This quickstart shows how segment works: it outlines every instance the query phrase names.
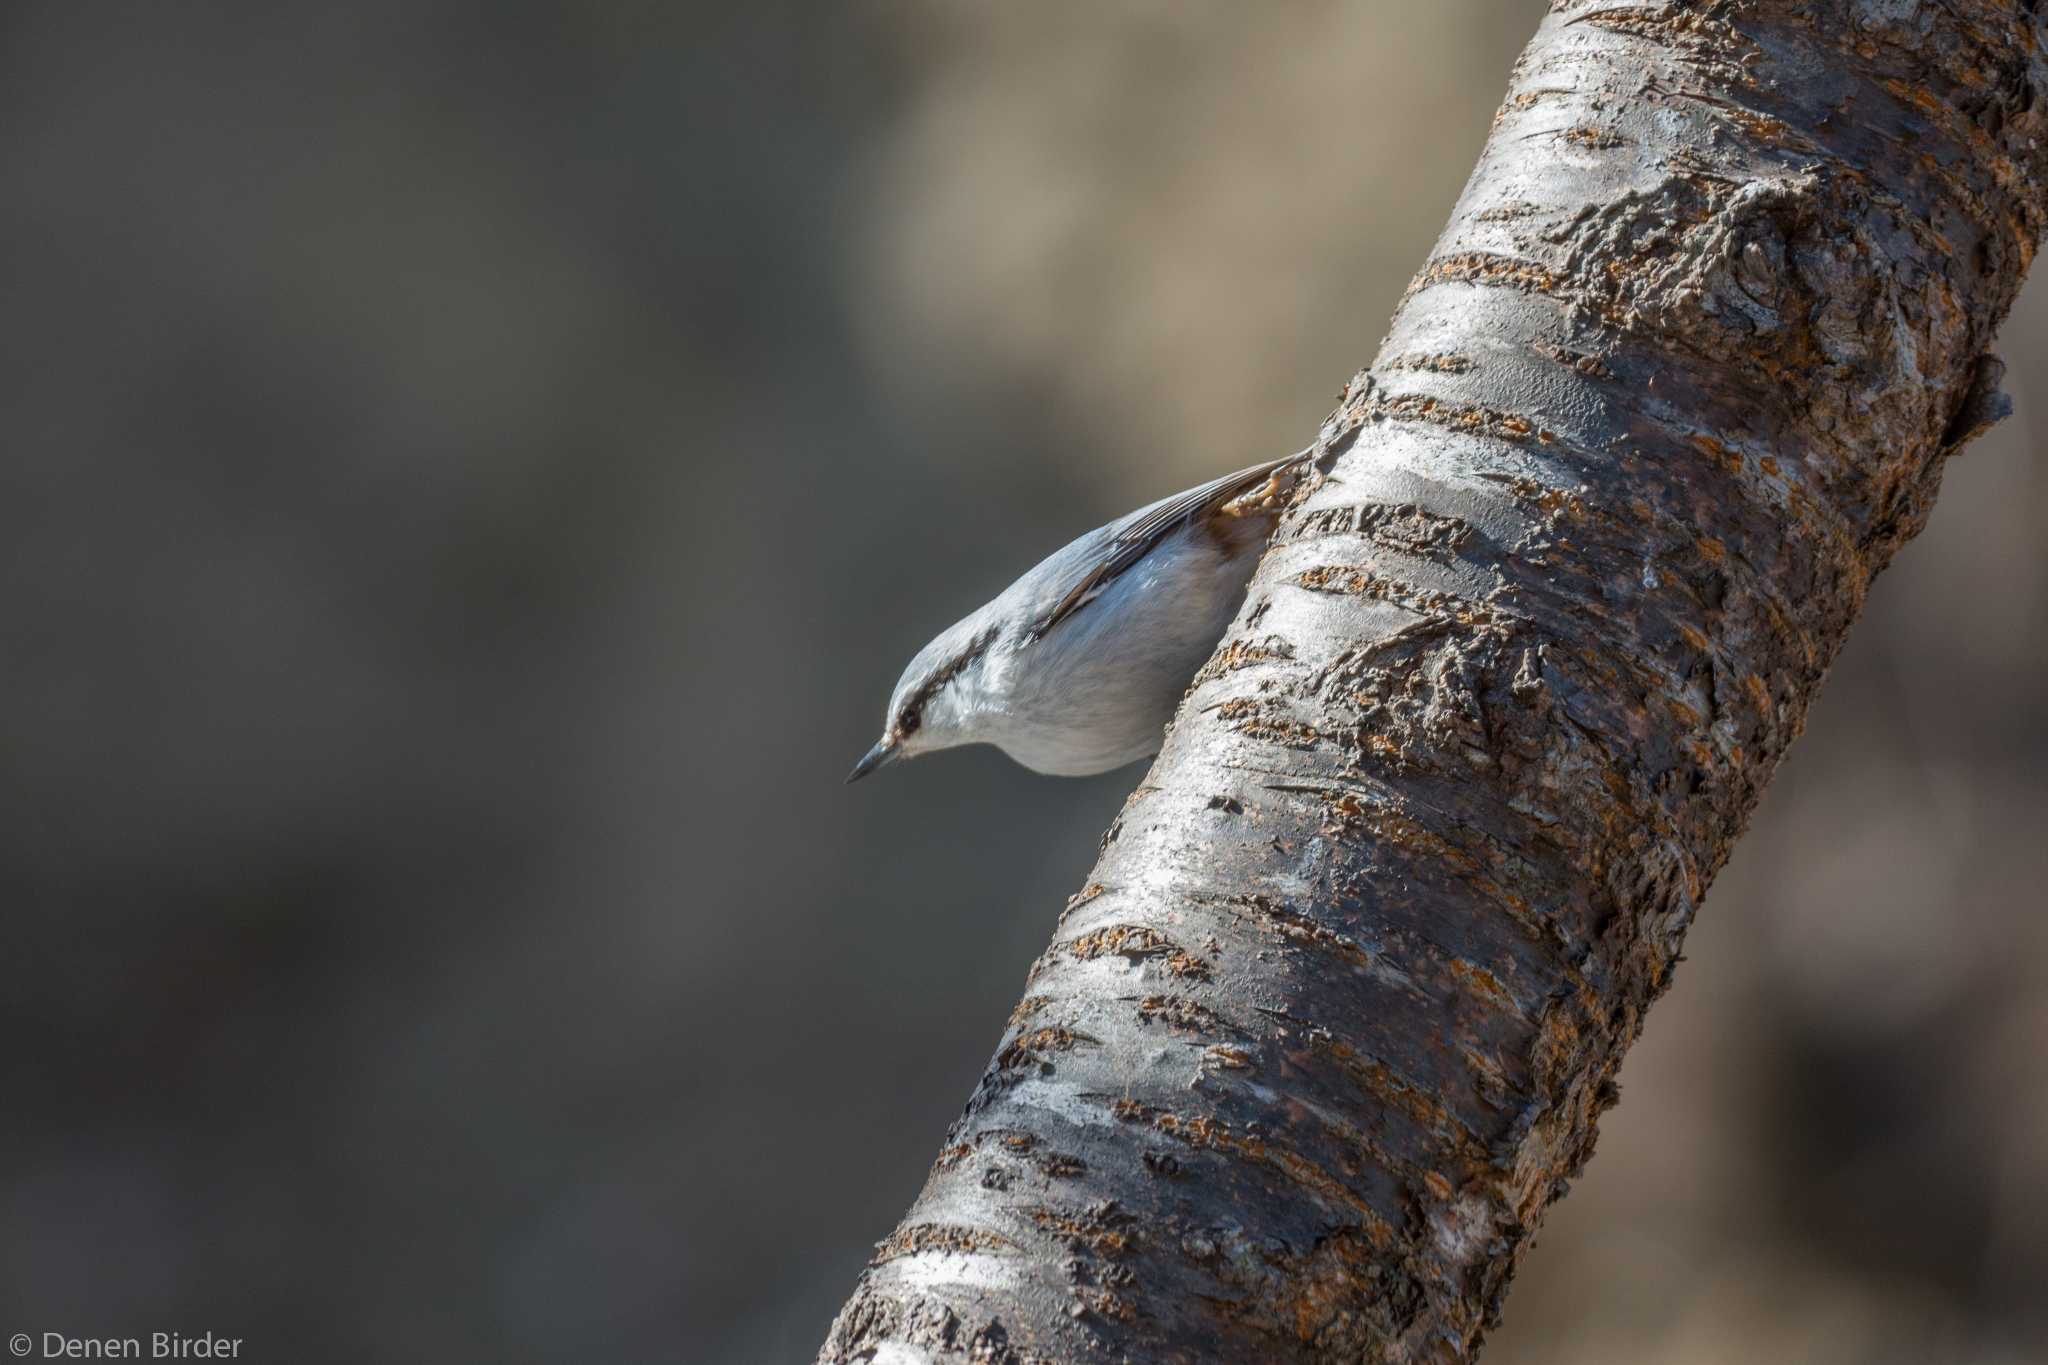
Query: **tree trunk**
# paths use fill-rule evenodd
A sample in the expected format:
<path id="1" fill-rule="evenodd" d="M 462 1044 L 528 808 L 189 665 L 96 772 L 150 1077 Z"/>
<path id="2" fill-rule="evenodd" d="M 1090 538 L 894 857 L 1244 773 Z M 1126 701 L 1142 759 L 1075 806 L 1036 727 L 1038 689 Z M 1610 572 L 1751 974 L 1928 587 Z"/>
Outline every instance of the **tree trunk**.
<path id="1" fill-rule="evenodd" d="M 2048 77 L 2033 0 L 1764 0 L 1665 4 L 1559 0 L 1525 54 L 1467 190 L 1371 368 L 1322 431 L 1320 471 L 1277 530 L 1236 624 L 1195 682 L 1162 754 L 1115 824 L 912 1211 L 877 1252 L 823 1348 L 823 1361 L 1444 1361 L 1473 1355 L 1546 1208 L 1588 1157 L 1623 1054 L 1677 962 L 1686 926 L 1802 719 L 1874 576 L 1926 519 L 1946 457 L 2002 410 L 1989 344 L 2030 262 L 2048 204 Z"/>

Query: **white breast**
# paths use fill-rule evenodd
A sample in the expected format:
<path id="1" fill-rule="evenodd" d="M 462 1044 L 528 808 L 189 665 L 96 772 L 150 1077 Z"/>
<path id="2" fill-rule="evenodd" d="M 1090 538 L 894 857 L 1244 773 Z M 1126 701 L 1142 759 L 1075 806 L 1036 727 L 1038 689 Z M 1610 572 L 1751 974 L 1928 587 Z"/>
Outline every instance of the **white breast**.
<path id="1" fill-rule="evenodd" d="M 1021 764 L 1045 774 L 1076 776 L 1107 771 L 1155 752 L 1184 692 L 1233 619 L 1259 555 L 1256 543 L 1231 556 L 1198 528 L 1175 531 L 1094 600 L 1038 640 L 1014 649 L 1000 647 L 979 684 L 988 691 L 985 741 L 995 743 Z"/>

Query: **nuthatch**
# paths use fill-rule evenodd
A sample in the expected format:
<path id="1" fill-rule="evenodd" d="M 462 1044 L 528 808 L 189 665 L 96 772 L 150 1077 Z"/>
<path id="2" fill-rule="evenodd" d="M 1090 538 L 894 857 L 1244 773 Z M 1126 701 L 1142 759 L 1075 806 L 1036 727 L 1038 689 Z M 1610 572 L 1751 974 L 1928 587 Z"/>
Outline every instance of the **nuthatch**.
<path id="1" fill-rule="evenodd" d="M 882 737 L 852 769 L 850 783 L 900 758 L 971 743 L 993 743 L 1029 769 L 1073 777 L 1107 771 L 1155 752 L 1181 695 L 1229 625 L 1283 503 L 1313 447 L 1279 460 L 1259 464 L 1151 504 L 1077 539 L 1030 570 L 993 600 L 937 636 L 907 666 L 890 701 Z"/>

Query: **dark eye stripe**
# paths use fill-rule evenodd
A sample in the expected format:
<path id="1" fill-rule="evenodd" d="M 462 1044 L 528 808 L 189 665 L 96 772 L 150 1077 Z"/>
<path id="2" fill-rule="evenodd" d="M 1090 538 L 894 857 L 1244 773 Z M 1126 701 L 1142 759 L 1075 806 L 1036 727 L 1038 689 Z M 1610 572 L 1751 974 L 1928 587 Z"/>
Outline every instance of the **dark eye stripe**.
<path id="1" fill-rule="evenodd" d="M 923 708 L 940 690 L 991 646 L 999 633 L 999 627 L 991 626 L 971 642 L 962 654 L 929 677 L 900 710 L 896 727 L 899 735 L 908 735 L 920 727 Z"/>

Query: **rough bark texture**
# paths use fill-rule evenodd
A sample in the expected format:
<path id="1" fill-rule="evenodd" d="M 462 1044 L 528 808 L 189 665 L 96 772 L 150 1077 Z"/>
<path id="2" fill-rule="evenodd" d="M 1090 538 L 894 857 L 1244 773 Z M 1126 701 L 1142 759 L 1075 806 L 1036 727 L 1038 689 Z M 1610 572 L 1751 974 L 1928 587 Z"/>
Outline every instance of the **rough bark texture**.
<path id="1" fill-rule="evenodd" d="M 1372 366 L 1323 431 L 1325 474 L 1281 523 L 1236 626 L 1196 681 L 1162 756 L 1114 825 L 915 1207 L 880 1249 L 832 1330 L 822 1361 L 1444 1361 L 1473 1354 L 1545 1209 L 1589 1156 L 1619 1061 L 1676 964 L 1685 928 L 1804 716 L 1875 575 L 1928 515 L 1945 458 L 2000 410 L 1990 341 L 2027 268 L 2043 223 L 2047 77 L 2035 4 L 2011 0 L 1830 0 L 1648 5 L 1584 0 L 1556 5 L 1523 58 L 1468 189 Z"/>

